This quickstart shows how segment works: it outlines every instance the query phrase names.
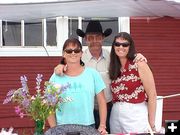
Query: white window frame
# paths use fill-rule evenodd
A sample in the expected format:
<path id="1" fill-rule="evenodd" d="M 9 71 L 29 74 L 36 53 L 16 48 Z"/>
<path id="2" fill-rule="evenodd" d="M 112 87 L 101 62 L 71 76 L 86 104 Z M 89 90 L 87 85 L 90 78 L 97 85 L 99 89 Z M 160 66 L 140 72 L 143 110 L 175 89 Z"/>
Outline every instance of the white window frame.
<path id="1" fill-rule="evenodd" d="M 2 20 L 0 20 L 0 57 L 3 56 L 61 56 L 62 54 L 62 47 L 64 42 L 68 37 L 68 17 L 66 16 L 60 16 L 62 17 L 57 17 L 56 19 L 57 37 L 56 35 L 57 46 L 47 46 L 47 41 L 46 43 L 47 38 L 47 34 L 46 27 L 47 27 L 46 23 L 46 19 L 42 19 L 42 42 L 43 45 L 41 46 L 25 46 L 24 43 L 25 43 L 24 38 L 24 20 L 21 20 L 21 46 L 3 46 L 2 35 Z M 119 28 L 118 29 L 119 32 L 124 31 L 130 33 L 130 18 L 128 17 L 119 17 L 118 20 L 118 24 Z M 81 29 L 82 29 L 82 17 L 78 17 L 78 28 Z M 109 51 L 111 47 L 110 46 L 106 46 L 106 47 Z M 82 41 L 82 38 L 79 38 L 80 41 Z M 84 47 L 85 50 L 88 47 Z"/>

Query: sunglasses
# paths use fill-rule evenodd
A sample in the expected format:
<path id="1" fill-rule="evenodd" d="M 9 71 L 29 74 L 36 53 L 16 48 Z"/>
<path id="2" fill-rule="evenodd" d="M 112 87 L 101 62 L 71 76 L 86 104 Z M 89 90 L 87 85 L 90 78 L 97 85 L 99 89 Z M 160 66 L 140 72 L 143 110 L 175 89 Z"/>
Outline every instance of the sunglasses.
<path id="1" fill-rule="evenodd" d="M 68 54 L 70 54 L 74 52 L 75 53 L 80 53 L 81 51 L 81 49 L 65 49 L 67 50 L 63 50 Z"/>
<path id="2" fill-rule="evenodd" d="M 115 41 L 114 46 L 118 47 L 122 46 L 123 47 L 127 47 L 131 44 L 129 42 L 119 43 L 120 42 L 116 42 Z"/>

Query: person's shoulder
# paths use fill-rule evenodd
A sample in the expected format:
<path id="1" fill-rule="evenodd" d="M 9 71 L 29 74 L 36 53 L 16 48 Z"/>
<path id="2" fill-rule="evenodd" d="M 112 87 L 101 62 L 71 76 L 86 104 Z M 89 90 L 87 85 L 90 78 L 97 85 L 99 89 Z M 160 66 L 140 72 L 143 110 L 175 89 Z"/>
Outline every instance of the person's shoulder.
<path id="1" fill-rule="evenodd" d="M 62 76 L 55 74 L 57 73 L 53 73 L 51 76 L 51 78 L 60 78 Z"/>
<path id="2" fill-rule="evenodd" d="M 85 70 L 86 70 L 85 74 L 89 75 L 87 76 L 92 76 L 94 78 L 99 78 L 101 76 L 99 72 L 95 69 L 90 67 L 86 67 Z"/>
<path id="3" fill-rule="evenodd" d="M 88 48 L 84 50 L 83 53 L 83 54 L 88 55 L 89 55 L 90 52 Z"/>
<path id="4" fill-rule="evenodd" d="M 97 70 L 91 67 L 85 67 L 86 72 L 87 72 L 91 74 L 96 75 L 100 74 Z"/>
<path id="5" fill-rule="evenodd" d="M 54 72 L 50 77 L 50 81 L 54 81 L 56 78 L 57 76 Z"/>
<path id="6" fill-rule="evenodd" d="M 91 72 L 97 72 L 97 70 L 91 67 L 87 67 L 86 65 L 85 69 L 86 71 Z"/>
<path id="7" fill-rule="evenodd" d="M 56 75 L 54 71 L 51 75 L 51 77 L 57 76 Z"/>
<path id="8" fill-rule="evenodd" d="M 140 68 L 147 68 L 148 66 L 146 62 L 144 61 L 139 61 L 134 64 L 137 64 L 137 67 Z"/>
<path id="9" fill-rule="evenodd" d="M 102 52 L 105 54 L 109 54 L 108 55 L 110 54 L 109 50 L 108 50 L 104 48 L 102 48 Z"/>
<path id="10" fill-rule="evenodd" d="M 82 56 L 82 60 L 89 60 L 92 56 L 89 50 L 90 49 L 86 49 L 85 51 L 84 49 Z"/>
<path id="11" fill-rule="evenodd" d="M 107 59 L 108 61 L 110 57 L 110 53 L 107 49 L 103 48 L 102 49 L 102 53 L 103 57 Z"/>

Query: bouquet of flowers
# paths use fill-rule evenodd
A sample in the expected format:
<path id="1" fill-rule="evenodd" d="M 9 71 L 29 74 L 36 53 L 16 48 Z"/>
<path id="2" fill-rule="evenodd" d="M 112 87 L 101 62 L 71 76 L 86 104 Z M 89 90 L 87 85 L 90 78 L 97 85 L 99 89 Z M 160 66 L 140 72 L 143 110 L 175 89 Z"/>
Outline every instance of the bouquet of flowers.
<path id="1" fill-rule="evenodd" d="M 66 102 L 70 100 L 70 98 L 63 99 L 61 96 L 62 92 L 64 92 L 70 85 L 68 84 L 63 86 L 57 85 L 56 85 L 51 82 L 46 81 L 44 84 L 44 88 L 42 90 L 41 88 L 41 84 L 43 75 L 41 74 L 37 74 L 36 81 L 36 90 L 35 95 L 32 95 L 30 94 L 27 82 L 28 81 L 26 76 L 25 75 L 20 77 L 22 87 L 14 90 L 10 90 L 7 94 L 7 95 L 3 103 L 4 104 L 8 104 L 6 103 L 12 102 L 17 104 L 17 106 L 15 106 L 15 112 L 22 118 L 25 116 L 31 116 L 33 120 L 38 121 L 42 121 L 41 125 L 44 125 L 44 123 L 47 118 L 50 114 L 54 113 L 56 109 L 59 109 L 59 103 Z"/>

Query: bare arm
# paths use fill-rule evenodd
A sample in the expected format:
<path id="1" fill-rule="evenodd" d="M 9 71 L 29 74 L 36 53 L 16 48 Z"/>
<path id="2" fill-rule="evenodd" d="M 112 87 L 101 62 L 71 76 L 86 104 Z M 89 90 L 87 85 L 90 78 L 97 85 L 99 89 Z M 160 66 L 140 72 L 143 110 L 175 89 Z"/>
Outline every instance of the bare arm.
<path id="1" fill-rule="evenodd" d="M 147 60 L 145 56 L 140 53 L 137 53 L 135 59 L 134 60 L 136 63 L 140 61 L 145 61 L 147 64 Z"/>
<path id="2" fill-rule="evenodd" d="M 106 99 L 105 101 L 104 91 L 101 91 L 101 92 L 97 94 L 97 98 L 99 109 L 100 120 L 100 124 L 98 130 L 102 135 L 107 134 L 106 128 L 106 124 L 107 110 Z"/>
<path id="3" fill-rule="evenodd" d="M 152 128 L 153 128 L 155 124 L 155 120 L 156 106 L 156 96 L 157 96 L 155 84 L 153 75 L 148 65 L 144 61 L 142 62 L 138 62 L 138 71 L 144 87 L 147 95 L 148 97 L 148 113 L 149 123 Z"/>
<path id="4" fill-rule="evenodd" d="M 55 114 L 53 112 L 52 114 L 48 116 L 47 120 L 48 120 L 49 125 L 51 128 L 56 126 L 56 121 Z"/>

